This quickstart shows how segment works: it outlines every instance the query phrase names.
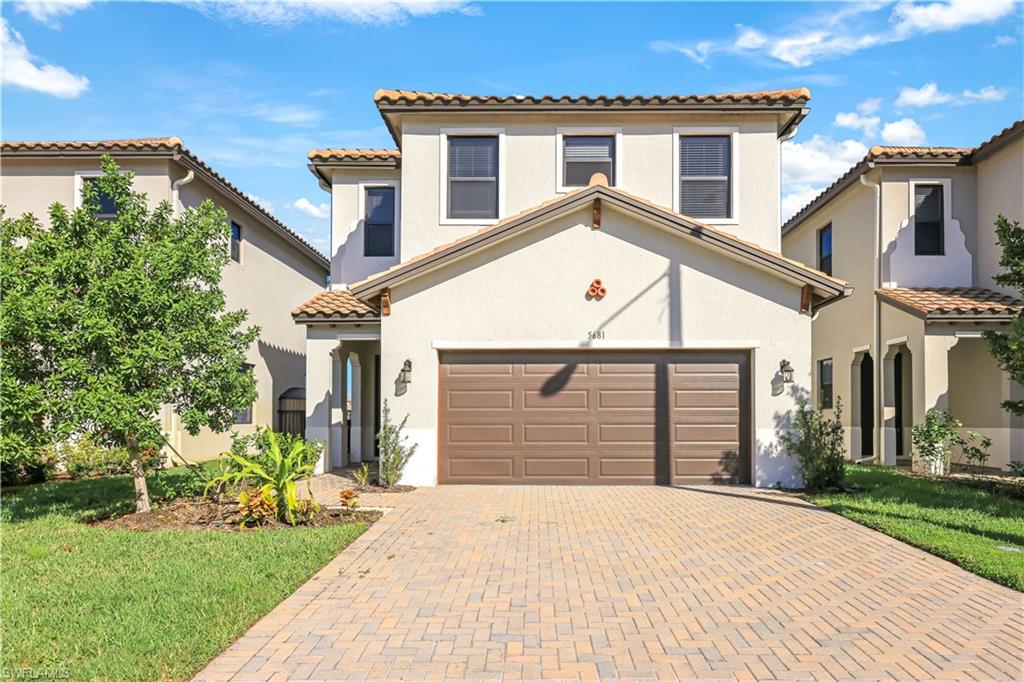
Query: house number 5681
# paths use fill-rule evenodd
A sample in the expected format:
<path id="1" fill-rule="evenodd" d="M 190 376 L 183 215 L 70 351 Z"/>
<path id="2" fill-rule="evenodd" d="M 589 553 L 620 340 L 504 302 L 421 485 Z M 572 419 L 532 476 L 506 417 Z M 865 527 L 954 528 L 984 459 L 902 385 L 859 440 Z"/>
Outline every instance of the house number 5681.
<path id="1" fill-rule="evenodd" d="M 588 340 L 596 340 L 605 338 L 605 332 L 602 330 L 595 330 L 589 331 L 587 333 Z"/>

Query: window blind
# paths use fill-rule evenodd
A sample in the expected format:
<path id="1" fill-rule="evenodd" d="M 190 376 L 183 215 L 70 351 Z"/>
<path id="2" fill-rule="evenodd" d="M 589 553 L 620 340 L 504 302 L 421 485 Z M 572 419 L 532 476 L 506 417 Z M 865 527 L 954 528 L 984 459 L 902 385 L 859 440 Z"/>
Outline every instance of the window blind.
<path id="1" fill-rule="evenodd" d="M 696 218 L 726 218 L 731 216 L 730 187 L 731 163 L 731 141 L 729 136 L 680 136 L 680 155 L 679 161 L 680 183 L 680 213 Z"/>
<path id="2" fill-rule="evenodd" d="M 940 255 L 944 252 L 943 237 L 943 185 L 922 185 L 914 185 L 915 255 Z"/>
<path id="3" fill-rule="evenodd" d="M 589 184 L 591 177 L 596 173 L 604 174 L 612 186 L 615 181 L 614 174 L 615 136 L 564 136 L 563 141 L 563 185 L 568 187 L 573 186 L 584 186 Z"/>
<path id="4" fill-rule="evenodd" d="M 393 187 L 372 187 L 366 189 L 365 200 L 364 243 L 364 255 L 374 257 L 388 257 L 394 255 L 395 191 Z"/>
<path id="5" fill-rule="evenodd" d="M 498 217 L 498 138 L 493 136 L 448 137 L 448 217 L 458 219 L 494 219 Z"/>

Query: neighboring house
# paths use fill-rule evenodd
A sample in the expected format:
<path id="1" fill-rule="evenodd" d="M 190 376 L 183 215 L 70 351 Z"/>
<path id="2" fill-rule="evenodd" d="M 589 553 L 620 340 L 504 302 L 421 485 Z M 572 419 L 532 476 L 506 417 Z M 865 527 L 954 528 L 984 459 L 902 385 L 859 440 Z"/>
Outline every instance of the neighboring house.
<path id="1" fill-rule="evenodd" d="M 100 174 L 100 155 L 109 153 L 124 170 L 135 172 L 134 189 L 146 194 L 152 205 L 168 200 L 176 213 L 209 199 L 227 211 L 232 226 L 231 259 L 221 276 L 228 310 L 247 309 L 249 323 L 261 327 L 260 340 L 249 350 L 249 368 L 257 379 L 258 399 L 249 409 L 238 412 L 236 428 L 241 434 L 253 431 L 256 425 L 279 426 L 278 398 L 289 389 L 303 389 L 305 368 L 305 335 L 288 321 L 295 300 L 313 295 L 324 288 L 330 264 L 319 252 L 184 147 L 181 140 L 173 137 L 91 142 L 3 142 L 0 148 L 0 200 L 10 217 L 32 212 L 43 224 L 49 223 L 48 207 L 56 201 L 70 208 L 81 206 L 81 185 Z M 168 407 L 161 416 L 171 446 L 189 460 L 214 458 L 230 446 L 230 433 L 217 434 L 204 429 L 196 437 L 185 432 L 177 416 Z"/>
<path id="2" fill-rule="evenodd" d="M 328 444 L 321 469 L 372 458 L 384 399 L 416 449 L 403 481 L 420 485 L 475 482 L 558 483 L 752 482 L 758 485 L 797 484 L 793 461 L 778 445 L 778 431 L 811 383 L 811 313 L 849 292 L 845 283 L 780 255 L 780 140 L 792 134 L 806 113 L 807 89 L 718 95 L 634 97 L 492 97 L 379 90 L 374 99 L 398 150 L 313 150 L 309 168 L 332 197 L 332 285 L 293 312 L 307 332 L 307 436 Z M 344 405 L 351 384 L 351 415 Z"/>
<path id="3" fill-rule="evenodd" d="M 1012 461 L 1024 461 L 1024 429 L 1021 420 L 1000 409 L 1000 401 L 1021 397 L 1021 387 L 1010 380 L 988 353 L 982 330 L 1005 329 L 1024 307 L 1017 292 L 994 283 L 1001 254 L 993 224 L 1000 213 L 1011 220 L 1024 220 L 1024 121 L 1019 121 L 976 148 L 912 147 L 873 147 L 866 157 L 783 226 L 783 253 L 850 282 L 856 291 L 849 299 L 816 313 L 813 325 L 816 400 L 819 407 L 830 408 L 841 398 L 850 456 L 891 465 L 911 456 L 911 429 L 930 408 L 949 410 L 970 428 L 992 439 L 990 466 L 1004 468 Z"/>

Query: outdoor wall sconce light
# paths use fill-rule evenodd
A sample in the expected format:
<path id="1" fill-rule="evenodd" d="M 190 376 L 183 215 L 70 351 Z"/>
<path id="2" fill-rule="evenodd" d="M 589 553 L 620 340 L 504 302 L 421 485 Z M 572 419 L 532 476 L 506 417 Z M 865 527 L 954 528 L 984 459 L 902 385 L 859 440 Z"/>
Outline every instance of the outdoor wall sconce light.
<path id="1" fill-rule="evenodd" d="M 411 384 L 411 375 L 412 367 L 411 360 L 407 359 L 403 362 L 403 366 L 399 374 L 399 381 L 403 384 Z"/>
<path id="2" fill-rule="evenodd" d="M 780 363 L 779 370 L 783 383 L 793 383 L 793 368 L 789 361 L 784 358 Z"/>

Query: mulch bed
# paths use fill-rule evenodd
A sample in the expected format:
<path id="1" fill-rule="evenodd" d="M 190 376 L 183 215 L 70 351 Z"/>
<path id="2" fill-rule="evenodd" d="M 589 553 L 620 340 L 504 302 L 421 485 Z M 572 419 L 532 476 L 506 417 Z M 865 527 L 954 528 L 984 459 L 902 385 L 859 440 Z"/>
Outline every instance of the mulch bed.
<path id="1" fill-rule="evenodd" d="M 218 503 L 205 499 L 179 499 L 163 504 L 149 512 L 128 514 L 124 516 L 99 522 L 94 525 L 108 528 L 141 531 L 176 530 L 210 530 L 230 532 L 247 532 L 273 530 L 284 530 L 292 528 L 289 524 L 275 521 L 259 526 L 240 526 L 241 517 L 236 503 Z M 371 524 L 381 517 L 382 513 L 378 511 L 347 510 L 330 508 L 323 508 L 310 523 L 295 527 L 321 527 L 357 523 Z"/>
<path id="2" fill-rule="evenodd" d="M 406 493 L 415 490 L 416 486 L 402 485 L 397 485 L 389 488 L 372 484 L 364 485 L 355 484 L 348 487 L 359 493 L 381 493 L 385 494 L 392 493 Z"/>

